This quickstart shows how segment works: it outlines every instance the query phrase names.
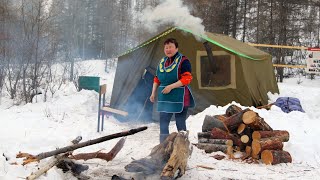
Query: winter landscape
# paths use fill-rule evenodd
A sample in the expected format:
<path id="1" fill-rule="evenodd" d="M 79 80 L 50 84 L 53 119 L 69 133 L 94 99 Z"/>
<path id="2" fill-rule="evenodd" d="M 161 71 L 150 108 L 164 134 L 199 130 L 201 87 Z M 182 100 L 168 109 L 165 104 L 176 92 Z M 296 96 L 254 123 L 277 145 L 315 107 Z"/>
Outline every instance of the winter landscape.
<path id="1" fill-rule="evenodd" d="M 124 167 L 134 159 L 145 157 L 158 142 L 159 125 L 155 123 L 132 122 L 134 123 L 122 123 L 110 116 L 105 121 L 105 130 L 100 133 L 96 133 L 97 117 L 97 109 L 98 93 L 87 90 L 77 91 L 72 83 L 64 85 L 48 102 L 29 103 L 25 105 L 13 106 L 11 100 L 2 97 L 0 116 L 1 120 L 1 172 L 1 179 L 20 179 L 28 176 L 47 160 L 22 166 L 22 160 L 15 157 L 19 151 L 35 154 L 52 150 L 66 145 L 75 137 L 82 135 L 83 141 L 142 126 L 148 126 L 147 130 L 128 137 L 122 149 L 113 161 L 108 162 L 101 160 L 91 160 L 80 162 L 90 167 L 84 174 L 94 179 L 111 179 L 112 175 L 120 175 L 128 178 L 133 177 L 137 179 L 152 179 L 152 178 L 125 172 Z M 285 83 L 278 83 L 281 94 L 269 94 L 271 103 L 281 96 L 298 97 L 306 113 L 298 112 L 284 113 L 277 106 L 272 106 L 271 110 L 262 110 L 252 107 L 248 107 L 260 114 L 275 129 L 284 129 L 290 132 L 290 141 L 286 143 L 284 149 L 292 154 L 293 163 L 270 166 L 262 164 L 247 164 L 237 160 L 230 160 L 226 159 L 219 161 L 211 157 L 216 153 L 208 154 L 194 147 L 193 152 L 188 162 L 188 167 L 186 173 L 181 179 L 317 179 L 320 167 L 320 157 L 319 153 L 320 147 L 317 143 L 317 137 L 320 133 L 318 128 L 320 115 L 319 109 L 320 95 L 320 84 L 319 79 L 311 80 L 301 77 L 301 83 L 297 84 L 298 78 L 285 79 Z M 200 113 L 189 117 L 186 122 L 190 132 L 190 142 L 197 143 L 197 132 L 201 132 L 202 123 L 205 115 L 223 114 L 228 105 L 223 107 L 212 106 Z M 92 67 L 92 72 L 87 74 L 100 76 L 110 89 L 113 83 L 114 71 L 107 73 L 103 70 L 105 61 L 99 60 L 82 62 L 84 67 Z M 76 150 L 76 152 L 94 152 L 99 150 L 108 151 L 116 144 L 117 139 Z M 39 179 L 72 179 L 72 174 L 63 174 L 62 170 L 54 167 Z M 212 170 L 197 167 L 198 165 L 211 166 Z M 170 126 L 170 131 L 176 131 L 174 121 Z M 10 165 L 16 161 L 17 165 Z M 112 94 L 108 90 L 108 95 Z"/>
<path id="2" fill-rule="evenodd" d="M 197 53 L 199 46 L 210 62 L 209 52 L 212 47 L 213 57 L 218 58 L 220 52 L 227 63 L 208 79 L 206 86 L 210 86 L 211 80 L 230 78 L 230 84 L 237 79 L 239 88 L 251 83 L 252 98 L 268 97 L 264 105 L 276 102 L 279 97 L 291 97 L 299 99 L 304 112 L 298 111 L 285 112 L 278 106 L 272 105 L 270 109 L 244 105 L 239 102 L 246 94 L 239 93 L 233 86 L 226 90 L 235 93 L 237 97 L 224 106 L 213 103 L 202 110 L 189 116 L 186 120 L 192 151 L 187 160 L 187 166 L 180 180 L 233 179 L 319 179 L 320 171 L 320 147 L 318 140 L 320 133 L 320 84 L 319 68 L 320 64 L 320 32 L 320 4 L 314 0 L 301 1 L 281 0 L 259 1 L 238 0 L 232 1 L 154 0 L 148 1 L 134 0 L 130 1 L 92 0 L 5 0 L 0 2 L 0 180 L 9 180 L 24 179 L 46 166 L 54 157 L 50 157 L 23 165 L 23 159 L 16 156 L 20 153 L 35 155 L 68 146 L 76 137 L 81 136 L 83 142 L 132 129 L 147 126 L 146 130 L 127 136 L 122 148 L 111 161 L 94 158 L 74 161 L 83 168 L 80 174 L 66 172 L 54 165 L 36 179 L 47 180 L 80 179 L 147 180 L 160 179 L 160 173 L 148 174 L 129 172 L 124 168 L 132 161 L 147 157 L 153 148 L 159 144 L 159 122 L 145 116 L 125 121 L 112 113 L 106 113 L 103 131 L 97 132 L 99 101 L 99 93 L 93 90 L 79 88 L 79 77 L 83 76 L 100 77 L 99 85 L 106 84 L 106 104 L 110 105 L 115 91 L 130 90 L 130 95 L 134 94 L 132 85 L 151 77 L 152 81 L 145 86 L 151 87 L 153 82 L 154 71 L 163 54 L 162 40 L 170 35 L 178 37 L 182 53 L 188 54 L 192 65 L 192 74 L 194 78 L 193 88 L 211 89 L 201 84 L 203 73 L 211 63 L 197 63 L 205 61 Z M 289 141 L 284 143 L 283 150 L 290 153 L 293 162 L 267 165 L 259 159 L 249 161 L 240 159 L 245 155 L 234 148 L 232 157 L 220 151 L 208 153 L 194 146 L 199 140 L 198 133 L 202 131 L 205 117 L 224 114 L 230 105 L 235 105 L 244 109 L 248 108 L 256 113 L 275 130 L 286 130 L 290 135 Z M 117 138 L 74 150 L 73 154 L 96 152 L 109 152 L 121 138 Z M 177 132 L 175 122 L 171 121 L 169 126 L 170 132 Z M 150 89 L 141 92 L 147 92 L 144 107 L 149 103 Z M 248 79 L 240 80 L 236 77 L 244 74 Z M 255 88 L 260 90 L 258 95 L 253 92 Z M 220 160 L 216 159 L 217 155 L 225 157 Z M 136 111 L 136 104 L 129 108 Z M 260 62 L 268 62 L 258 68 Z"/>

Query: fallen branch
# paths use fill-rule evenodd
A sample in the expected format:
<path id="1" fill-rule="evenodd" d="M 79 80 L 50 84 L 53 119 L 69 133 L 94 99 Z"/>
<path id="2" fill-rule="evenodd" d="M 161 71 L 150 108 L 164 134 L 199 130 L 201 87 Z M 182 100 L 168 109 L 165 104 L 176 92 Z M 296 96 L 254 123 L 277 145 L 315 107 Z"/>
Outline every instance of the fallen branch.
<path id="1" fill-rule="evenodd" d="M 42 167 L 38 169 L 39 170 L 30 174 L 32 175 L 30 175 L 25 179 L 29 180 L 33 180 L 39 177 L 43 174 L 47 172 L 50 169 L 57 164 L 59 164 L 57 163 L 68 155 L 68 153 L 63 153 L 65 154 L 59 155 L 49 160 L 45 165 L 45 166 Z M 74 144 L 78 144 L 82 139 L 81 135 L 80 137 L 79 135 L 76 139 L 72 140 L 73 145 Z"/>
<path id="2" fill-rule="evenodd" d="M 113 134 L 95 139 L 84 142 L 77 144 L 65 147 L 52 151 L 41 153 L 35 156 L 32 155 L 27 153 L 19 153 L 17 156 L 17 158 L 21 158 L 25 157 L 25 159 L 23 161 L 23 165 L 28 164 L 28 163 L 38 161 L 45 158 L 53 156 L 59 154 L 64 153 L 87 146 L 100 143 L 105 141 L 117 138 L 135 134 L 135 133 L 146 130 L 147 128 L 146 126 L 138 128 L 129 130 L 130 131 L 124 131 L 119 133 Z"/>
<path id="3" fill-rule="evenodd" d="M 197 167 L 206 169 L 210 170 L 214 170 L 215 168 L 203 165 L 197 165 Z"/>
<path id="4" fill-rule="evenodd" d="M 82 153 L 74 155 L 72 155 L 69 157 L 70 159 L 81 160 L 85 160 L 97 158 L 102 159 L 107 161 L 111 161 L 118 153 L 123 147 L 124 144 L 126 139 L 125 138 L 121 138 L 117 143 L 112 149 L 110 152 L 106 153 L 104 153 L 100 151 L 95 152 L 91 153 Z"/>

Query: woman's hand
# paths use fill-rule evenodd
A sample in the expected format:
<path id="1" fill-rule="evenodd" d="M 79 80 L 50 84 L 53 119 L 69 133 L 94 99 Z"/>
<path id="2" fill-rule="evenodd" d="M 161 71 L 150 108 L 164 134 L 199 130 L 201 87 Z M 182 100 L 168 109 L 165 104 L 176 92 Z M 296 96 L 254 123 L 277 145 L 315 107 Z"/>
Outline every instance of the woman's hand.
<path id="1" fill-rule="evenodd" d="M 171 85 L 169 85 L 165 87 L 161 92 L 162 94 L 166 94 L 170 93 L 172 89 L 173 89 Z"/>
<path id="2" fill-rule="evenodd" d="M 155 100 L 155 97 L 154 93 L 152 93 L 149 99 L 150 99 L 150 100 L 153 104 Z"/>

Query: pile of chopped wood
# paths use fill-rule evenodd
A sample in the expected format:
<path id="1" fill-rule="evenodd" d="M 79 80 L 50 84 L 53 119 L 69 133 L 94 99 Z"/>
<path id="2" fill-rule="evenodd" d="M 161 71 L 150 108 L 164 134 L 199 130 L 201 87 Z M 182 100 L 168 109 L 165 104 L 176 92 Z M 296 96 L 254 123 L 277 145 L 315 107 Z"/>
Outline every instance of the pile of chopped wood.
<path id="1" fill-rule="evenodd" d="M 196 146 L 201 149 L 204 149 L 206 153 L 210 153 L 218 151 L 221 151 L 227 154 L 230 158 L 234 158 L 234 153 L 240 150 L 244 154 L 241 159 L 244 160 L 248 159 L 257 160 L 261 159 L 263 163 L 275 165 L 275 164 L 292 162 L 291 154 L 283 150 L 283 143 L 289 141 L 289 133 L 285 130 L 273 130 L 259 114 L 249 109 L 242 110 L 241 108 L 235 105 L 230 105 L 227 109 L 224 115 L 207 116 L 205 117 L 202 128 L 202 132 L 198 132 L 198 142 Z"/>

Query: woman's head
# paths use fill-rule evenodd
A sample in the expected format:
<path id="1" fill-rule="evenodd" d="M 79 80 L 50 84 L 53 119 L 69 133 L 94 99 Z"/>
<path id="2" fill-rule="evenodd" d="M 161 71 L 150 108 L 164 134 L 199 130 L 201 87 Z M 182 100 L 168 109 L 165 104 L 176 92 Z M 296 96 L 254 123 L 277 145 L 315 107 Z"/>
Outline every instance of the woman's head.
<path id="1" fill-rule="evenodd" d="M 168 38 L 170 39 L 165 40 L 164 45 L 164 52 L 166 56 L 170 58 L 174 56 L 178 51 L 178 44 L 177 40 L 173 38 Z"/>

